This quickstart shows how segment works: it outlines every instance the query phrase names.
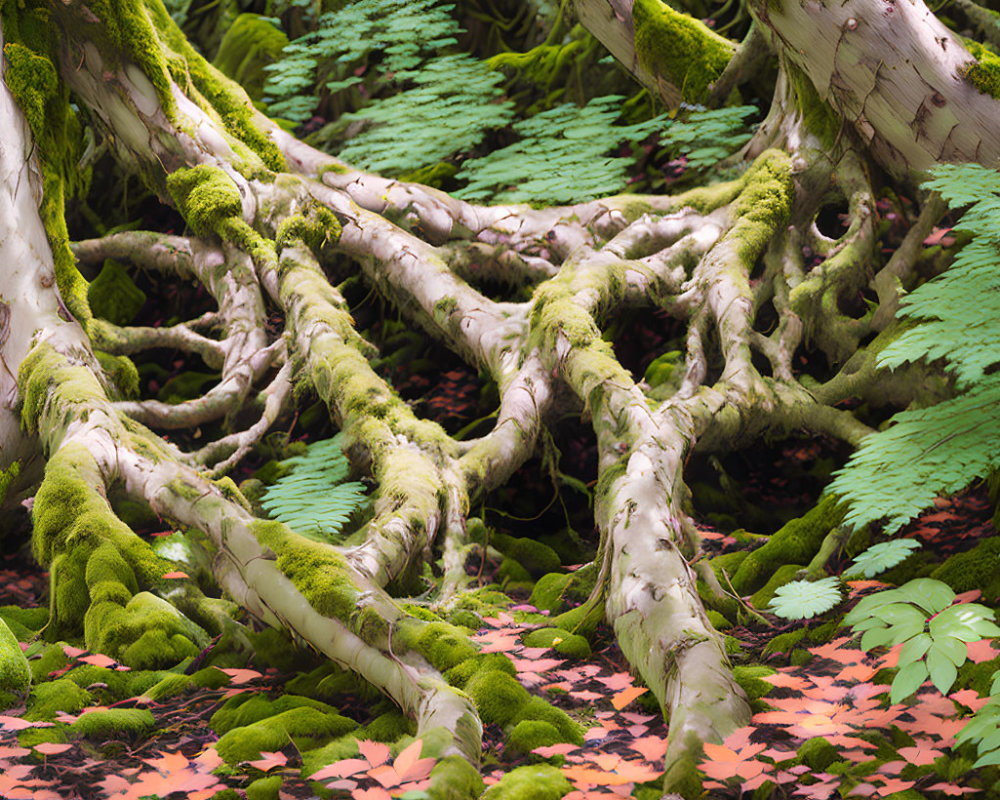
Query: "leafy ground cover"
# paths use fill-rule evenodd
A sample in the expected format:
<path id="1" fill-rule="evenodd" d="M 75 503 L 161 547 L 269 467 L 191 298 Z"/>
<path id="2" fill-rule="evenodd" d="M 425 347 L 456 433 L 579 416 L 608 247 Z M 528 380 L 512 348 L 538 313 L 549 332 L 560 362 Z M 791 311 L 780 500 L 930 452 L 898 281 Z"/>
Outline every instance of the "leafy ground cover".
<path id="1" fill-rule="evenodd" d="M 29 708 L 11 708 L 0 719 L 0 796 L 15 798 L 99 797 L 126 800 L 153 797 L 304 798 L 327 792 L 331 797 L 375 800 L 425 798 L 433 759 L 421 758 L 421 741 L 403 736 L 405 722 L 363 688 L 337 691 L 336 708 L 353 732 L 341 742 L 342 758 L 320 769 L 312 768 L 309 754 L 316 745 L 291 726 L 260 751 L 234 758 L 220 709 L 249 708 L 251 701 L 264 704 L 263 718 L 309 694 L 333 702 L 333 695 L 307 691 L 309 675 L 338 673 L 302 652 L 294 657 L 308 665 L 297 672 L 269 664 L 262 649 L 247 667 L 200 667 L 208 653 L 172 672 L 133 670 L 65 643 L 24 643 L 37 685 Z M 754 703 L 754 720 L 720 745 L 707 745 L 701 767 L 706 792 L 713 798 L 768 797 L 894 797 L 990 796 L 990 768 L 972 771 L 975 747 L 955 741 L 970 715 L 987 703 L 989 678 L 1000 663 L 1000 654 L 989 639 L 968 645 L 968 662 L 945 697 L 927 681 L 913 698 L 893 705 L 887 700 L 900 647 L 866 653 L 837 619 L 857 600 L 887 585 L 875 579 L 848 581 L 849 594 L 837 612 L 794 623 L 767 616 L 770 626 L 749 615 L 726 633 L 738 677 Z M 550 647 L 530 646 L 523 641 L 546 625 L 549 615 L 515 596 L 505 605 L 493 591 L 494 605 L 471 638 L 483 653 L 503 653 L 522 687 L 565 711 L 578 727 L 578 743 L 537 744 L 538 730 L 505 737 L 500 725 L 488 724 L 484 741 L 485 782 L 488 786 L 519 765 L 547 765 L 568 800 L 619 796 L 656 797 L 669 732 L 649 694 L 629 673 L 607 630 L 598 627 L 591 652 L 568 653 L 557 638 Z M 924 559 L 931 548 L 941 558 L 991 540 L 990 506 L 982 493 L 967 493 L 942 502 L 903 531 L 926 546 L 910 557 Z M 0 606 L 27 608 L 42 602 L 48 577 L 11 556 L 0 573 Z M 702 532 L 721 553 L 747 547 L 740 538 L 704 525 Z M 958 603 L 983 602 L 980 590 L 959 594 Z"/>

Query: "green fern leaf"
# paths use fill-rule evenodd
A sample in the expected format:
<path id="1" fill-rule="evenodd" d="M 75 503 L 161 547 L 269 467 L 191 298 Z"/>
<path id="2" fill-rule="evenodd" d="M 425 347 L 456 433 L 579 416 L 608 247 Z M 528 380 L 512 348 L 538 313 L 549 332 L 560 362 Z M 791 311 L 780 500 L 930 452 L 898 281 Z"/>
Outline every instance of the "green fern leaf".
<path id="1" fill-rule="evenodd" d="M 286 524 L 301 535 L 315 540 L 336 543 L 344 526 L 354 513 L 360 510 L 367 502 L 365 487 L 361 482 L 345 482 L 349 472 L 349 465 L 341 449 L 342 436 L 338 434 L 332 438 L 311 444 L 304 455 L 292 457 L 281 462 L 280 466 L 291 468 L 290 472 L 267 488 L 259 503 L 271 518 Z"/>
<path id="2" fill-rule="evenodd" d="M 769 605 L 770 610 L 777 616 L 787 619 L 808 619 L 830 610 L 841 601 L 840 582 L 835 576 L 814 581 L 799 580 L 790 582 L 778 588 Z"/>
<path id="3" fill-rule="evenodd" d="M 873 545 L 853 559 L 852 565 L 841 577 L 848 579 L 859 577 L 870 578 L 900 563 L 908 557 L 912 552 L 921 547 L 920 543 L 913 539 L 899 539 Z"/>

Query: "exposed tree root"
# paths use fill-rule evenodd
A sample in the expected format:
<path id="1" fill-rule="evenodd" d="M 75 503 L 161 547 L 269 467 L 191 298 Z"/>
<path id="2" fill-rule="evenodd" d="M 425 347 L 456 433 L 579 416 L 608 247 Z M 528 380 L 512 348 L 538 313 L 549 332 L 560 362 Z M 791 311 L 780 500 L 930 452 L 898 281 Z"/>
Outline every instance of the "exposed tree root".
<path id="1" fill-rule="evenodd" d="M 36 555 L 53 572 L 53 631 L 83 629 L 89 644 L 127 662 L 146 663 L 154 641 L 170 658 L 196 654 L 212 634 L 240 636 L 231 604 L 204 596 L 191 581 L 168 591 L 161 576 L 171 568 L 117 517 L 106 497 L 114 486 L 169 520 L 204 532 L 216 548 L 215 575 L 230 597 L 261 621 L 283 629 L 374 684 L 413 717 L 438 756 L 458 755 L 478 766 L 483 702 L 459 689 L 484 665 L 458 628 L 418 619 L 391 600 L 384 588 L 420 568 L 434 547 L 443 550 L 443 579 L 433 607 L 449 610 L 465 590 L 469 507 L 538 452 L 545 427 L 567 407 L 590 417 L 600 452 L 594 516 L 601 535 L 599 598 L 625 655 L 658 699 L 672 726 L 664 787 L 687 792 L 703 741 L 718 741 L 749 720 L 749 705 L 731 674 L 721 638 L 709 623 L 691 563 L 702 555 L 683 476 L 692 451 L 727 449 L 772 437 L 821 433 L 855 445 L 871 430 L 834 404 L 851 395 L 898 403 L 925 391 L 918 376 L 901 373 L 890 388 L 875 382 L 873 358 L 888 336 L 899 289 L 913 279 L 914 251 L 943 209 L 931 200 L 897 254 L 877 268 L 873 190 L 849 133 L 825 154 L 821 126 L 802 110 L 813 98 L 786 64 L 771 114 L 748 151 L 748 168 L 737 180 L 671 197 L 619 197 L 558 209 L 472 206 L 430 189 L 358 172 L 302 144 L 250 110 L 241 92 L 176 42 L 177 33 L 157 3 L 141 14 L 143 32 L 186 63 L 191 83 L 182 86 L 162 62 L 128 51 L 113 58 L 87 37 L 90 11 L 74 0 L 54 14 L 62 26 L 83 31 L 62 43 L 62 77 L 113 135 L 118 155 L 175 204 L 191 228 L 188 237 L 133 231 L 72 245 L 84 266 L 111 257 L 205 286 L 218 310 L 168 328 L 125 327 L 68 315 L 53 280 L 50 248 L 36 208 L 41 189 L 29 158 L 16 165 L 3 149 L 1 219 L 0 247 L 26 250 L 1 280 L 0 423 L 5 468 L 38 442 L 48 462 L 34 505 Z M 374 510 L 358 545 L 342 548 L 308 542 L 284 526 L 258 519 L 230 482 L 209 479 L 232 469 L 293 406 L 300 383 L 316 393 L 346 436 L 354 463 L 375 478 Z M 331 275 L 347 261 L 410 321 L 495 381 L 501 399 L 493 428 L 478 439 L 460 442 L 414 412 L 369 362 L 377 350 L 359 334 Z M 624 369 L 603 334 L 617 309 L 657 307 L 686 324 L 683 367 L 665 397 Z M 119 396 L 92 349 L 124 357 L 164 346 L 198 355 L 222 377 L 203 397 L 174 405 Z M 825 384 L 796 376 L 792 357 L 807 342 L 844 369 Z M 191 428 L 220 421 L 220 437 L 186 453 L 150 432 Z M 496 302 L 483 290 L 484 277 L 535 288 L 529 302 Z M 847 225 L 833 237 L 814 224 L 824 204 L 842 201 Z M 821 27 L 788 12 L 769 16 L 769 35 Z M 27 129 L 4 91 L 0 131 L 19 130 L 28 153 Z M 817 572 L 840 540 L 833 536 L 811 556 Z M 875 291 L 880 309 L 853 311 L 861 291 Z M 857 128 L 862 111 L 830 90 Z M 717 580 L 702 594 L 728 603 Z M 285 329 L 269 333 L 266 321 L 276 311 Z M 234 125 L 228 106 L 236 102 L 247 117 Z M 468 661 L 462 681 L 442 675 Z M 124 612 L 141 614 L 142 626 L 122 620 Z"/>

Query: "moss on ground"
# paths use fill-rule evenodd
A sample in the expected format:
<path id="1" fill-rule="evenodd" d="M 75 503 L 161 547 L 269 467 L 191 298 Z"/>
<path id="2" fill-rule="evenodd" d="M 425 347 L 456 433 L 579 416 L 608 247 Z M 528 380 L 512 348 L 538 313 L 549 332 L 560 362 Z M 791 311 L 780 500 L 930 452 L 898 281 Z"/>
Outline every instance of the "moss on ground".
<path id="1" fill-rule="evenodd" d="M 572 791 L 572 786 L 559 769 L 549 765 L 532 765 L 517 768 L 506 773 L 500 781 L 489 788 L 482 796 L 482 800 L 557 800 Z"/>

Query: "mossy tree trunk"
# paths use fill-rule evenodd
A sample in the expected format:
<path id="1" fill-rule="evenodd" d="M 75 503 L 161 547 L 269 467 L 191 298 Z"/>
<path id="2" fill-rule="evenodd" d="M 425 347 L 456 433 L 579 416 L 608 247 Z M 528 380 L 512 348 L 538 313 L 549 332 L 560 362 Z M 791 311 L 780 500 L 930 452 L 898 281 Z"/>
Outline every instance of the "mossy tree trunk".
<path id="1" fill-rule="evenodd" d="M 476 704 L 441 675 L 465 660 L 464 686 L 478 658 L 456 628 L 410 617 L 384 591 L 436 547 L 445 553 L 440 610 L 464 591 L 468 508 L 537 453 L 545 426 L 566 409 L 584 410 L 597 436 L 600 466 L 594 516 L 603 538 L 595 594 L 628 659 L 656 695 L 672 725 L 665 786 L 691 795 L 702 741 L 718 741 L 748 720 L 749 708 L 701 600 L 724 609 L 732 602 L 703 564 L 682 471 L 691 451 L 724 451 L 771 437 L 820 432 L 854 445 L 870 430 L 835 404 L 846 398 L 906 403 L 928 390 L 915 369 L 876 382 L 873 358 L 891 335 L 898 294 L 916 279 L 916 251 L 943 209 L 930 199 L 897 252 L 883 266 L 876 251 L 873 165 L 907 180 L 940 159 L 996 161 L 998 105 L 971 56 L 919 1 L 905 6 L 857 0 L 835 9 L 794 3 L 751 7 L 757 23 L 740 46 L 654 0 L 577 1 L 580 18 L 667 103 L 717 101 L 747 77 L 749 65 L 775 53 L 780 67 L 771 111 L 745 155 L 748 168 L 738 179 L 674 196 L 615 197 L 565 208 L 475 207 L 428 188 L 365 174 L 301 143 L 255 111 L 240 88 L 215 71 L 189 45 L 159 2 L 42 2 L 4 3 L 5 85 L 0 94 L 0 469 L 19 467 L 8 498 L 34 494 L 35 554 L 53 573 L 52 630 L 85 630 L 88 645 L 142 663 L 155 645 L 178 659 L 197 651 L 212 633 L 242 638 L 230 602 L 204 597 L 192 583 L 169 592 L 177 612 L 159 600 L 170 566 L 116 517 L 106 497 L 114 486 L 169 519 L 205 532 L 217 550 L 216 578 L 231 598 L 262 621 L 284 628 L 380 687 L 411 715 L 438 752 L 478 764 L 481 730 Z M 341 549 L 307 542 L 283 526 L 257 519 L 225 475 L 296 402 L 296 381 L 314 389 L 379 487 L 363 544 Z M 352 259 L 362 277 L 427 333 L 491 377 L 500 390 L 496 423 L 487 435 L 461 443 L 418 415 L 369 364 L 375 350 L 357 331 L 328 270 L 343 255 Z M 70 92 L 124 163 L 185 217 L 189 236 L 138 230 L 70 244 L 61 215 L 77 163 Z M 109 257 L 204 286 L 218 304 L 216 339 L 202 335 L 197 319 L 166 328 L 120 327 L 91 315 L 79 266 L 99 264 Z M 601 334 L 621 308 L 658 306 L 687 325 L 685 361 L 671 396 L 660 402 L 622 366 Z M 176 405 L 129 397 L 130 355 L 164 345 L 190 351 L 219 369 L 222 379 L 203 397 Z M 247 406 L 257 419 L 194 452 L 183 452 L 153 433 L 230 419 Z M 471 281 L 473 262 L 536 286 L 530 303 L 496 302 Z M 795 375 L 793 358 L 807 343 L 844 367 L 824 384 Z M 813 224 L 822 206 L 837 201 L 847 206 L 848 229 L 834 240 Z M 850 313 L 842 309 L 868 289 L 879 306 Z M 769 304 L 777 317 L 765 330 L 757 316 Z M 275 311 L 285 327 L 277 334 L 265 325 Z"/>

